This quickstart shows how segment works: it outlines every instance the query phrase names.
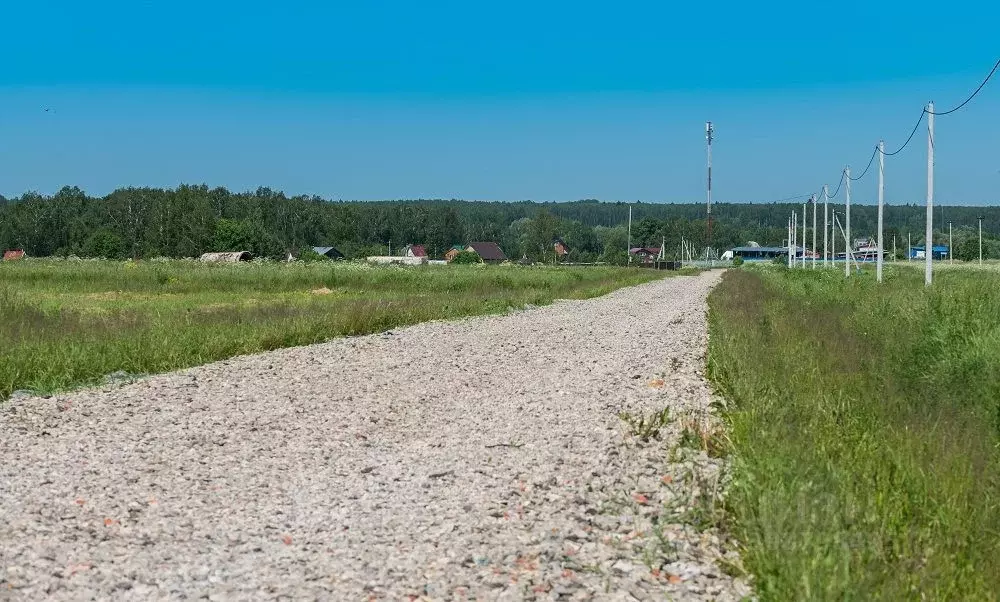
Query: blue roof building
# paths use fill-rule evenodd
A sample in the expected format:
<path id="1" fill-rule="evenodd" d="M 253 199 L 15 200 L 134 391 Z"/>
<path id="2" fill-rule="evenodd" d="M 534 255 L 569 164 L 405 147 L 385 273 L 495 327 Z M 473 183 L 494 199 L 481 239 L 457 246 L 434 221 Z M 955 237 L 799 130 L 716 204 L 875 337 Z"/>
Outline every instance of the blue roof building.
<path id="1" fill-rule="evenodd" d="M 945 245 L 934 245 L 932 248 L 932 259 L 939 260 L 948 258 L 949 254 L 949 248 Z M 925 259 L 925 246 L 912 246 L 911 245 L 909 259 Z"/>

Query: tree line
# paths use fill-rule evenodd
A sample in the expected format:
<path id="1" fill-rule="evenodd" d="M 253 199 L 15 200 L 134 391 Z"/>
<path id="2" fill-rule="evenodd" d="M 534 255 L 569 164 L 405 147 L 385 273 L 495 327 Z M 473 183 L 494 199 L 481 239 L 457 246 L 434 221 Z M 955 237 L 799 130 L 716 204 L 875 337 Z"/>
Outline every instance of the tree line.
<path id="1" fill-rule="evenodd" d="M 243 193 L 200 185 L 182 185 L 175 189 L 122 188 L 102 197 L 90 196 L 77 187 L 64 187 L 51 197 L 30 192 L 9 200 L 0 195 L 0 249 L 22 248 L 31 256 L 75 256 L 112 258 L 193 257 L 209 251 L 247 250 L 258 256 L 280 258 L 312 246 L 335 246 L 349 258 L 383 254 L 411 243 L 424 245 L 432 257 L 441 257 L 452 245 L 478 241 L 496 241 L 512 259 L 553 260 L 553 239 L 560 238 L 570 247 L 570 255 L 562 260 L 624 262 L 629 241 L 627 226 L 630 203 L 587 200 L 566 203 L 421 200 L 362 202 L 331 201 L 315 196 L 289 196 L 265 187 Z M 632 203 L 631 246 L 658 246 L 664 241 L 668 258 L 678 257 L 682 237 L 701 249 L 708 243 L 704 204 Z M 789 213 L 802 204 L 776 203 L 720 203 L 713 206 L 713 246 L 722 249 L 754 241 L 764 245 L 783 245 Z M 990 233 L 1000 232 L 1000 207 L 954 207 L 937 208 L 935 244 L 947 244 L 947 220 L 954 223 L 956 253 L 978 249 L 976 218 L 982 214 L 987 257 L 1000 257 L 1000 244 Z M 905 250 L 907 233 L 912 235 L 913 244 L 922 244 L 925 209 L 919 205 L 895 205 L 885 208 L 886 245 L 896 236 L 898 249 Z M 872 205 L 852 205 L 852 235 L 874 237 L 876 214 Z"/>

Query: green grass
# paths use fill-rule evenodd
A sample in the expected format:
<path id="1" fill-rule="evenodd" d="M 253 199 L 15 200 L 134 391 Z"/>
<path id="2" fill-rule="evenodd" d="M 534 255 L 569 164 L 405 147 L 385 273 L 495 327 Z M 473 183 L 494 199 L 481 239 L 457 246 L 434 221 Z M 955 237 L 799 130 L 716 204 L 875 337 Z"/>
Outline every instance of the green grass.
<path id="1" fill-rule="evenodd" d="M 996 600 L 1000 585 L 1000 273 L 940 269 L 930 290 L 924 290 L 922 272 L 891 267 L 881 287 L 868 271 L 845 282 L 842 272 L 774 269 L 731 270 L 710 297 L 709 374 L 727 401 L 734 475 L 727 502 L 746 565 L 753 574 L 762 600 Z"/>
<path id="2" fill-rule="evenodd" d="M 19 388 L 42 393 L 100 381 L 106 375 L 120 371 L 136 374 L 158 373 L 243 354 L 322 341 L 338 336 L 370 333 L 428 320 L 500 312 L 530 304 L 544 305 L 558 298 L 587 298 L 663 276 L 662 272 L 606 267 L 572 268 L 506 266 L 472 266 L 376 267 L 353 263 L 207 265 L 191 261 L 133 262 L 28 260 L 0 264 L 0 400 Z"/>

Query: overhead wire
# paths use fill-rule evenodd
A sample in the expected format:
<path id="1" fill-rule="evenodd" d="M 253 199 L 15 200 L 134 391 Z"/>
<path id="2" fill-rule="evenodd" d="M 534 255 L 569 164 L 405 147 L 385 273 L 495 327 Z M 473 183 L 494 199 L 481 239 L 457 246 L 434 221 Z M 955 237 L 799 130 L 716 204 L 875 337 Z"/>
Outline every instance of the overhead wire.
<path id="1" fill-rule="evenodd" d="M 857 177 L 850 177 L 850 180 L 857 181 L 864 177 L 870 169 L 876 155 L 880 152 L 885 156 L 892 156 L 898 154 L 907 147 L 914 137 L 926 114 L 931 114 L 936 116 L 947 115 L 956 112 L 964 107 L 978 95 L 997 72 L 1000 68 L 1000 59 L 998 59 L 991 70 L 977 88 L 961 103 L 953 108 L 946 111 L 930 111 L 924 106 L 919 117 L 906 140 L 899 148 L 891 152 L 887 152 L 881 151 L 877 145 L 874 150 L 864 171 Z M 844 180 L 843 172 L 836 192 L 828 198 L 835 198 Z"/>
<path id="2" fill-rule="evenodd" d="M 923 120 L 924 116 L 928 111 L 924 108 L 905 142 L 896 150 L 892 152 L 881 152 L 885 156 L 892 156 L 897 154 L 907 147 L 913 138 Z M 877 151 L 878 147 L 876 147 Z"/>
<path id="3" fill-rule="evenodd" d="M 936 111 L 932 112 L 926 111 L 936 116 L 945 115 L 956 112 L 961 109 L 975 98 L 991 79 L 1000 67 L 1000 59 L 998 59 L 992 69 L 979 86 L 967 99 L 957 106 L 949 110 L 940 112 Z"/>
<path id="4" fill-rule="evenodd" d="M 873 163 L 875 157 L 878 151 L 878 147 L 876 146 L 872 153 L 870 158 L 868 164 L 865 169 L 858 177 L 848 176 L 851 181 L 857 181 L 863 178 L 867 173 L 870 169 Z"/>

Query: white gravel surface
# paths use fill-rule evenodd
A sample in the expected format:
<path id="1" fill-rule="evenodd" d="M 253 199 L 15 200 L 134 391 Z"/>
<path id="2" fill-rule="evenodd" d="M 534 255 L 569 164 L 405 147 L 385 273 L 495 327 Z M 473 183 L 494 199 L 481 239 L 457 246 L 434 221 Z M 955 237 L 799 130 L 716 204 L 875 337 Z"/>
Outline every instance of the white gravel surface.
<path id="1" fill-rule="evenodd" d="M 508 315 L 422 324 L 392 332 L 238 358 L 111 388 L 12 401 L 0 408 L 0 599 L 321 599 L 325 600 L 492 599 L 739 599 L 750 591 L 721 569 L 739 564 L 731 543 L 711 525 L 713 495 L 720 490 L 720 461 L 680 444 L 683 426 L 708 422 L 709 391 L 702 377 L 706 339 L 705 297 L 720 275 L 706 272 L 696 277 L 673 277 L 585 301 L 565 301 Z M 618 417 L 619 412 L 648 413 L 669 406 L 674 418 L 658 437 L 643 443 Z"/>

